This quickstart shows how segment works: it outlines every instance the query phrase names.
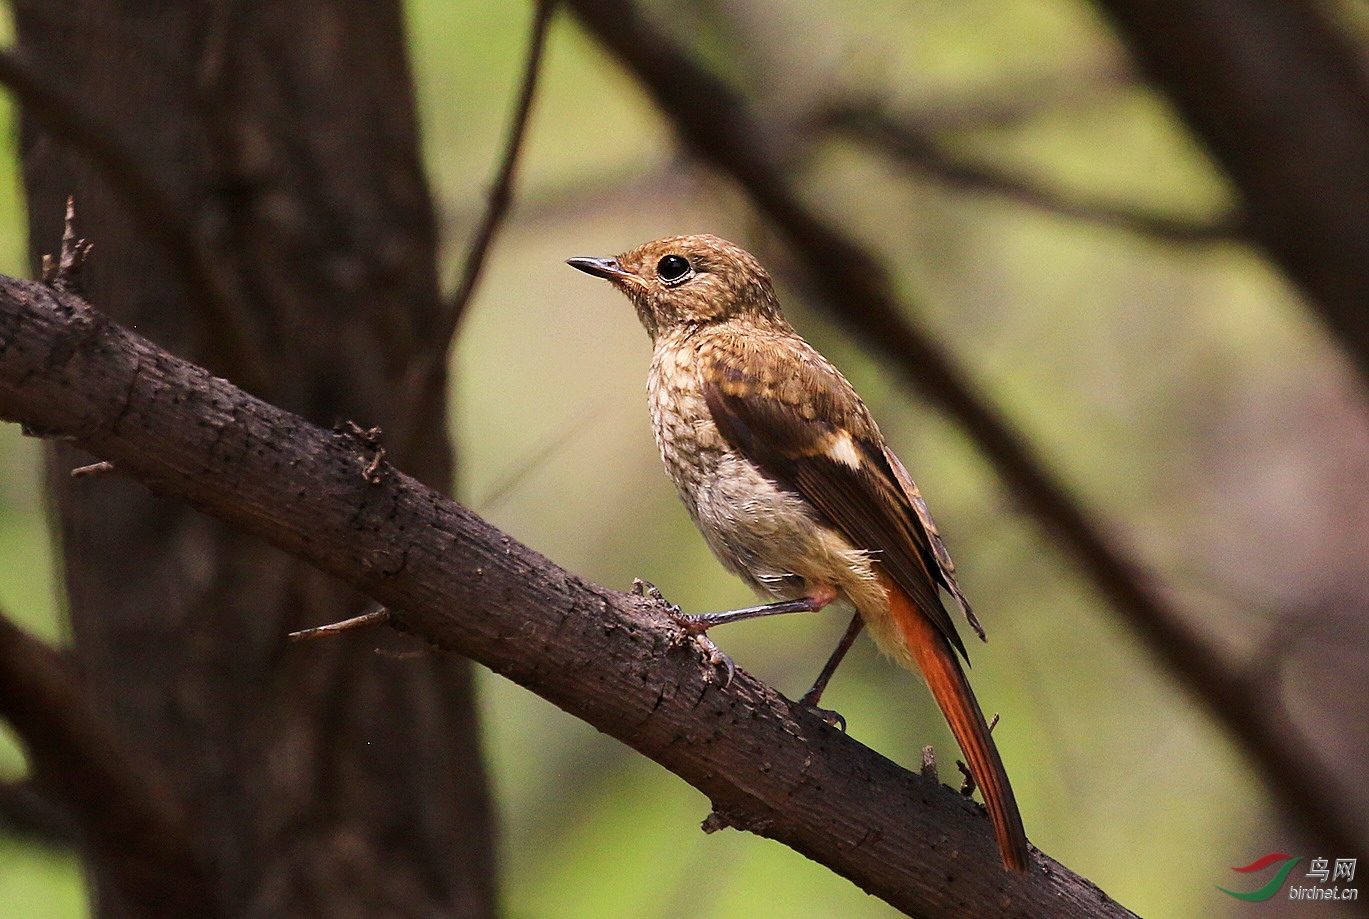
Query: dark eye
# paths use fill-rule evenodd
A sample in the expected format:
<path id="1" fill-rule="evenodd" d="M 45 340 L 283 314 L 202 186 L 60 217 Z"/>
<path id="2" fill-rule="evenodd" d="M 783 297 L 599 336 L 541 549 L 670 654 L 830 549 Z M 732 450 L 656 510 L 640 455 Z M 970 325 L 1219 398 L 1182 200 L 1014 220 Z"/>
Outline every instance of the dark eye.
<path id="1" fill-rule="evenodd" d="M 693 274 L 693 270 L 688 260 L 680 255 L 666 255 L 658 262 L 657 273 L 661 280 L 670 285 L 681 283 Z"/>

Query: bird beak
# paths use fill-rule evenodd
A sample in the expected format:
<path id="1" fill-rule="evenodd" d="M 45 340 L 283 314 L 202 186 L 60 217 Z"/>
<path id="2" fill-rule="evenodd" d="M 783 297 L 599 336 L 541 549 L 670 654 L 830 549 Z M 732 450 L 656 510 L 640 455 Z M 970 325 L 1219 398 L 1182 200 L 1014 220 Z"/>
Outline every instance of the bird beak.
<path id="1" fill-rule="evenodd" d="M 639 285 L 643 284 L 642 279 L 633 273 L 623 269 L 616 258 L 608 257 L 575 257 L 566 260 L 569 265 L 587 273 L 616 283 L 627 282 Z"/>

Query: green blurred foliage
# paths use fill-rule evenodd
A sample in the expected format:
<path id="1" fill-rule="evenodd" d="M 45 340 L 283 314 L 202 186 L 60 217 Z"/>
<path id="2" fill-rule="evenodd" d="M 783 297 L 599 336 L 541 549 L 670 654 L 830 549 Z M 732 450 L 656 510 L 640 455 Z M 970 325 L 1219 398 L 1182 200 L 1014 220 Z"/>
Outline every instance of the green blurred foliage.
<path id="1" fill-rule="evenodd" d="M 803 156 L 805 193 L 886 256 L 917 320 L 930 326 L 1062 474 L 1186 604 L 1209 615 L 1199 626 L 1237 647 L 1261 625 L 1222 597 L 1277 589 L 1259 560 L 1286 547 L 1257 529 L 1222 456 L 1253 456 L 1242 469 L 1263 476 L 1258 447 L 1270 421 L 1321 393 L 1347 399 L 1348 371 L 1293 293 L 1253 254 L 1231 246 L 1176 246 L 949 189 L 843 141 Z M 646 98 L 563 14 L 553 33 L 514 209 L 459 338 L 453 386 L 461 497 L 507 531 L 584 576 L 621 589 L 642 575 L 690 610 L 722 609 L 751 599 L 708 555 L 659 470 L 642 397 L 650 345 L 621 297 L 561 264 L 566 256 L 611 254 L 663 234 L 714 231 L 768 254 L 772 249 L 734 189 L 688 163 Z M 1270 809 L 1239 756 L 1015 507 L 973 445 L 789 292 L 790 317 L 855 381 L 927 495 L 993 641 L 971 649 L 979 698 L 1005 716 L 997 732 L 1033 842 L 1149 918 L 1235 914 L 1213 885 L 1249 859 Z M 968 115 L 942 138 L 951 149 L 1089 196 L 1203 221 L 1221 213 L 1232 197 L 1162 101 L 1128 76 L 1124 55 L 1090 5 L 1074 0 L 861 0 L 849 4 L 697 2 L 653 7 L 701 54 L 770 110 L 797 113 L 835 98 L 874 98 L 901 110 Z M 502 823 L 506 907 L 509 917 L 886 917 L 894 911 L 782 846 L 735 832 L 699 833 L 708 801 L 669 774 L 517 687 L 486 674 L 481 684 L 490 762 Z M 501 146 L 532 14 L 528 4 L 412 0 L 409 12 L 427 161 L 445 232 L 447 273 L 454 278 Z M 931 742 L 949 779 L 956 747 L 915 676 L 895 669 L 861 642 L 827 695 L 861 741 L 911 767 Z M 0 430 L 0 605 L 40 634 L 60 637 L 41 528 L 37 451 L 10 428 Z M 793 698 L 805 688 L 846 623 L 842 614 L 741 623 L 716 636 L 737 662 Z M 76 865 L 67 857 L 0 840 L 0 916 L 80 916 Z M 11 151 L 0 157 L 0 269 L 23 272 L 22 213 Z M 1306 505 L 1296 482 L 1263 490 L 1261 500 Z M 1009 101 L 1022 116 L 975 122 L 975 110 Z M 11 746 L 0 749 L 5 776 L 21 768 Z"/>
<path id="2" fill-rule="evenodd" d="M 0 610 L 32 633 L 59 644 L 66 637 L 59 618 L 50 544 L 45 526 L 40 450 L 36 441 L 23 437 L 15 424 L 0 424 Z M 0 836 L 0 917 L 78 917 L 87 914 L 79 865 L 72 854 Z M 25 210 L 13 143 L 0 150 L 0 273 L 27 277 Z M 22 750 L 6 724 L 0 721 L 0 783 L 21 778 L 26 771 Z M 13 139 L 17 132 L 14 107 L 8 95 L 0 94 L 0 136 Z M 8 42 L 12 34 L 8 8 L 0 8 L 0 41 Z"/>

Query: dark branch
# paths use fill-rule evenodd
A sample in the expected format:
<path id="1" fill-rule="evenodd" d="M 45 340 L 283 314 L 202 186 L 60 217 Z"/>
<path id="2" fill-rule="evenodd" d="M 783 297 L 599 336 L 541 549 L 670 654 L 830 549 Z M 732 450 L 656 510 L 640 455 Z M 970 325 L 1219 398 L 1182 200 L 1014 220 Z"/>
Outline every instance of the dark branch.
<path id="1" fill-rule="evenodd" d="M 948 98 L 939 91 L 936 96 L 914 102 L 916 113 L 909 116 L 910 122 L 923 132 L 957 132 L 1018 127 L 1032 120 L 1066 111 L 1077 111 L 1111 105 L 1137 85 L 1138 79 L 1128 67 L 1106 62 L 1092 61 L 1077 67 L 1060 61 L 1050 72 L 1027 77 L 1014 73 L 1010 82 L 983 88 L 973 86 L 967 93 Z M 841 108 L 885 110 L 889 106 L 884 99 L 851 97 Z"/>
<path id="2" fill-rule="evenodd" d="M 443 496 L 388 466 L 374 479 L 362 475 L 368 457 L 353 436 L 330 433 L 257 399 L 94 313 L 74 296 L 33 283 L 0 278 L 0 415 L 70 438 L 153 490 L 228 521 L 358 588 L 392 611 L 397 626 L 482 663 L 647 755 L 704 792 L 727 823 L 781 841 L 912 915 L 1030 915 L 1118 917 L 1131 915 L 1090 884 L 1042 854 L 1034 871 L 1020 877 L 1002 869 L 988 822 L 980 807 L 888 761 L 742 672 L 725 688 L 717 685 L 695 644 L 676 645 L 677 632 L 657 603 L 585 583 Z"/>
<path id="3" fill-rule="evenodd" d="M 65 808 L 78 824 L 84 844 L 101 851 L 104 859 L 124 866 L 117 876 L 125 881 L 121 890 L 101 892 L 140 903 L 140 914 L 176 917 L 218 916 L 206 869 L 197 859 L 183 810 L 156 767 L 127 747 L 110 729 L 107 721 L 82 691 L 76 671 L 60 653 L 28 635 L 0 614 L 0 716 L 8 721 L 26 749 L 37 786 Z M 10 343 L 9 336 L 0 335 L 0 347 Z"/>
<path id="4" fill-rule="evenodd" d="M 750 112 L 733 90 L 701 66 L 670 37 L 646 19 L 630 0 L 572 0 L 571 6 L 590 32 L 627 66 L 696 154 L 733 178 L 792 249 L 809 288 L 839 322 L 900 375 L 960 423 L 994 465 L 1011 495 L 1049 530 L 1102 595 L 1181 685 L 1228 730 L 1260 772 L 1268 791 L 1292 820 L 1331 848 L 1346 851 L 1369 851 L 1366 829 L 1343 804 L 1343 796 L 1325 782 L 1327 772 L 1314 755 L 1316 747 L 1283 719 L 1269 715 L 1238 673 L 1140 573 L 1142 567 L 1108 537 L 1099 521 L 1039 458 L 1023 436 L 977 390 L 960 366 L 927 334 L 906 317 L 915 312 L 898 300 L 879 260 L 834 223 L 810 208 L 790 185 L 778 155 L 761 141 L 781 135 L 781 128 Z"/>
<path id="5" fill-rule="evenodd" d="M 78 843 L 77 827 L 71 815 L 48 795 L 40 791 L 30 780 L 0 783 L 0 834 L 49 847 L 72 848 Z"/>
<path id="6" fill-rule="evenodd" d="M 912 124 L 895 120 L 879 110 L 846 108 L 830 112 L 828 125 L 880 150 L 932 178 L 960 190 L 998 196 L 1052 214 L 1082 220 L 1163 241 L 1184 243 L 1245 241 L 1240 221 L 1231 217 L 1207 221 L 1192 220 L 1135 207 L 1088 199 L 1061 189 L 1052 188 L 1035 179 L 948 152 L 931 134 Z"/>

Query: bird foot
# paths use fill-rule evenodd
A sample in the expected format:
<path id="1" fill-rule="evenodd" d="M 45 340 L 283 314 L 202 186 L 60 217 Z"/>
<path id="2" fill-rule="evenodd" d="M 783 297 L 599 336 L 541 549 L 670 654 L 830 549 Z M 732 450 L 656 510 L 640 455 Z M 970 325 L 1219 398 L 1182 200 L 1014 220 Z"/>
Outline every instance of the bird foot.
<path id="1" fill-rule="evenodd" d="M 668 616 L 681 630 L 672 643 L 678 648 L 691 639 L 705 654 L 709 665 L 710 683 L 713 679 L 714 669 L 721 667 L 725 674 L 721 683 L 723 689 L 732 682 L 736 671 L 735 663 L 706 635 L 709 624 L 704 617 L 685 614 L 678 605 L 668 602 L 658 588 L 653 583 L 634 577 L 631 594 L 648 598 L 661 605 Z"/>
<path id="2" fill-rule="evenodd" d="M 685 626 L 685 634 L 692 638 L 705 654 L 710 667 L 707 678 L 709 682 L 715 682 L 716 669 L 722 667 L 724 674 L 719 688 L 726 688 L 732 681 L 736 672 L 736 666 L 729 656 L 722 652 L 712 640 L 705 633 L 689 634 L 689 629 Z"/>
<path id="3" fill-rule="evenodd" d="M 818 698 L 812 697 L 811 692 L 800 699 L 800 704 L 830 726 L 837 728 L 843 733 L 847 733 L 847 721 L 838 711 L 825 709 L 817 705 Z"/>
<path id="4" fill-rule="evenodd" d="M 808 706 L 809 710 L 827 724 L 838 729 L 843 733 L 847 733 L 847 724 L 846 720 L 842 714 L 834 710 L 825 709 L 815 706 Z"/>

